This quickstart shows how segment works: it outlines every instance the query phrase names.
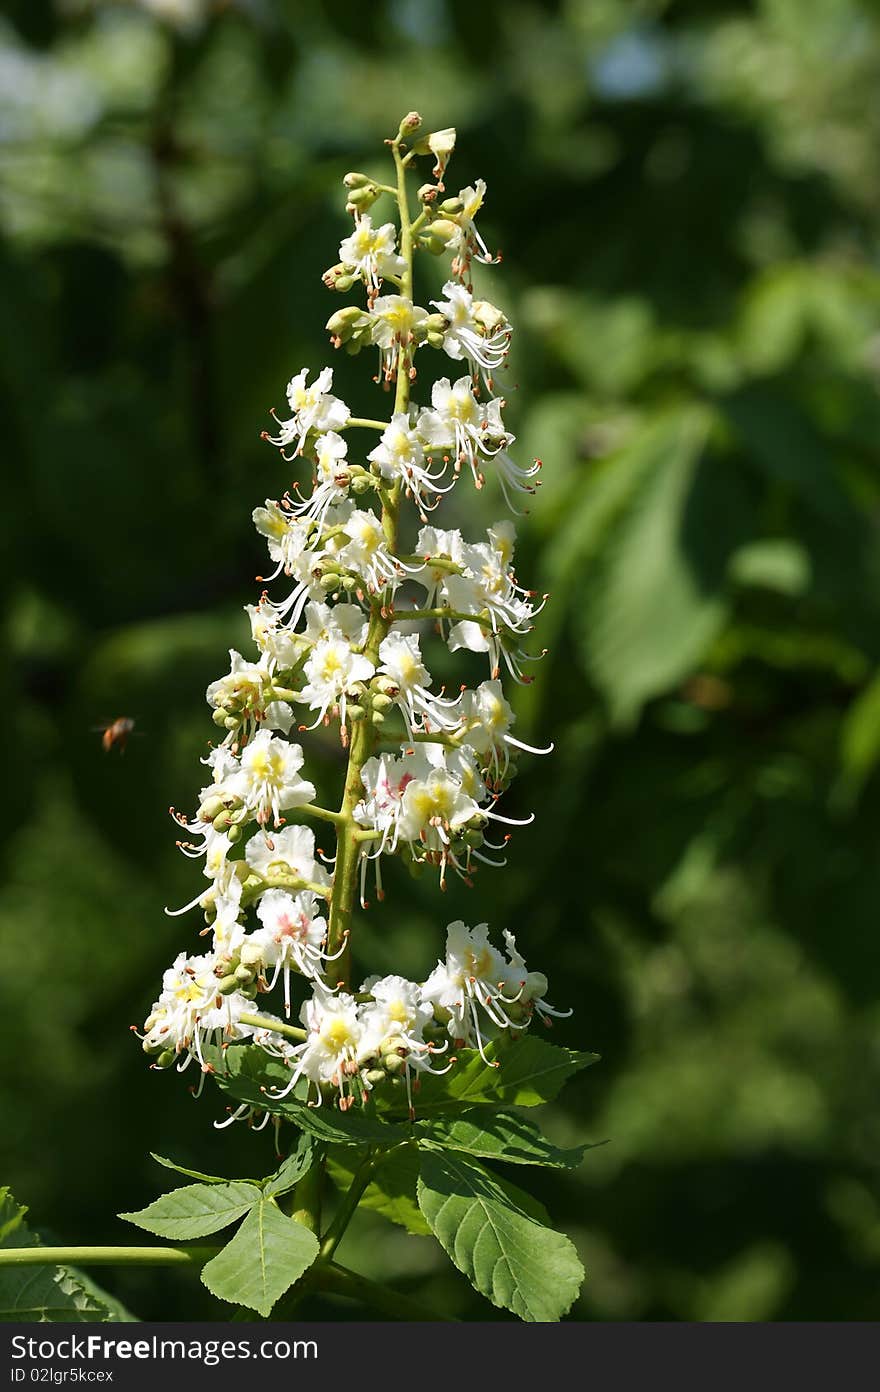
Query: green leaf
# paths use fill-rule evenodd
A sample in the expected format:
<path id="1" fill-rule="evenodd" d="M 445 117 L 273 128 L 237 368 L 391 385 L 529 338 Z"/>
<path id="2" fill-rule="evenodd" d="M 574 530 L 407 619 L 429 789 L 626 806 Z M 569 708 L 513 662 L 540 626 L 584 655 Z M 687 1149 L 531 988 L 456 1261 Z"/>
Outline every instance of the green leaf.
<path id="1" fill-rule="evenodd" d="M 594 1147 L 585 1144 L 572 1148 L 559 1148 L 544 1137 L 532 1121 L 517 1114 L 483 1107 L 471 1110 L 463 1116 L 446 1119 L 442 1118 L 419 1122 L 415 1128 L 418 1137 L 442 1147 L 463 1151 L 473 1155 L 516 1164 L 528 1164 L 561 1168 L 575 1168 L 582 1162 L 585 1151 Z"/>
<path id="2" fill-rule="evenodd" d="M 329 1105 L 313 1107 L 291 1093 L 283 1098 L 272 1097 L 270 1092 L 286 1087 L 290 1080 L 289 1071 L 281 1064 L 269 1058 L 262 1049 L 244 1045 L 211 1052 L 215 1082 L 235 1098 L 284 1118 L 326 1144 L 394 1144 L 407 1137 L 406 1130 L 378 1119 L 373 1109 L 353 1108 L 346 1114 Z"/>
<path id="3" fill-rule="evenodd" d="M 597 1060 L 599 1055 L 569 1050 L 549 1043 L 535 1035 L 525 1035 L 513 1043 L 490 1043 L 485 1050 L 487 1064 L 477 1050 L 460 1050 L 454 1068 L 447 1074 L 440 1076 L 424 1075 L 414 1099 L 417 1117 L 424 1117 L 441 1112 L 462 1111 L 465 1105 L 488 1103 L 498 1106 L 534 1106 L 554 1098 L 568 1078 Z M 491 1066 L 497 1060 L 499 1067 Z"/>
<path id="4" fill-rule="evenodd" d="M 263 1183 L 263 1193 L 265 1197 L 277 1197 L 291 1190 L 312 1166 L 315 1156 L 315 1142 L 311 1135 L 304 1133 L 298 1137 L 295 1149 L 284 1161 L 277 1171 Z"/>
<path id="5" fill-rule="evenodd" d="M 75 1266 L 65 1268 L 87 1295 L 105 1307 L 108 1313 L 106 1318 L 111 1322 L 141 1322 L 139 1317 L 133 1313 L 115 1296 L 96 1281 L 91 1275 Z"/>
<path id="6" fill-rule="evenodd" d="M 782 537 L 757 540 L 739 548 L 730 558 L 729 571 L 731 580 L 740 586 L 766 589 L 796 598 L 806 592 L 811 582 L 811 564 L 809 554 L 801 544 Z"/>
<path id="7" fill-rule="evenodd" d="M 261 1191 L 257 1186 L 243 1182 L 228 1182 L 219 1184 L 199 1184 L 184 1186 L 163 1195 L 145 1208 L 137 1212 L 121 1213 L 120 1217 L 148 1231 L 172 1240 L 188 1240 L 204 1236 L 228 1226 L 240 1218 L 261 1199 Z"/>
<path id="8" fill-rule="evenodd" d="M 729 540 L 720 534 L 722 525 L 728 531 L 740 496 L 734 473 L 720 461 L 706 459 L 705 448 L 714 417 L 704 408 L 691 407 L 656 419 L 632 446 L 642 462 L 651 461 L 641 483 L 610 530 L 597 564 L 588 575 L 584 591 L 577 596 L 585 659 L 617 725 L 631 724 L 646 701 L 672 688 L 696 666 L 723 625 L 729 609 L 724 572 Z M 733 501 L 724 495 L 734 488 L 738 495 Z"/>
<path id="9" fill-rule="evenodd" d="M 545 1226 L 512 1201 L 513 1187 L 502 1185 L 492 1174 L 462 1156 L 430 1149 L 422 1151 L 418 1187 L 418 1203 L 436 1237 L 455 1265 L 488 1300 L 529 1322 L 555 1322 L 568 1310 L 576 1297 L 585 1274 L 573 1245 L 567 1237 Z"/>
<path id="10" fill-rule="evenodd" d="M 37 1266 L 4 1266 L 0 1270 L 0 1322 L 107 1322 L 116 1318 L 109 1299 L 105 1302 L 102 1293 L 80 1281 L 79 1274 L 68 1268 L 53 1265 Z M 24 1220 L 28 1209 L 16 1203 L 8 1189 L 4 1187 L 0 1189 L 0 1249 L 31 1248 L 40 1245 L 39 1238 L 28 1227 Z"/>
<path id="11" fill-rule="evenodd" d="M 160 1165 L 170 1170 L 201 1182 L 211 1184 L 224 1184 L 230 1182 L 227 1177 L 209 1175 L 183 1166 L 154 1152 L 150 1152 L 150 1156 Z"/>
<path id="12" fill-rule="evenodd" d="M 235 1236 L 202 1270 L 202 1282 L 216 1297 L 237 1305 L 244 1305 L 266 1318 L 281 1295 L 312 1265 L 319 1253 L 318 1239 L 310 1230 L 284 1214 L 272 1200 L 262 1199 L 250 1211 Z"/>
<path id="13" fill-rule="evenodd" d="M 417 1184 L 419 1169 L 419 1156 L 415 1145 L 394 1151 L 374 1168 L 372 1180 L 363 1194 L 359 1206 L 375 1212 L 417 1235 L 429 1235 L 431 1230 L 418 1205 Z M 351 1183 L 355 1167 L 350 1160 L 350 1148 L 328 1155 L 328 1170 L 333 1181 L 341 1190 L 346 1191 Z"/>
<path id="14" fill-rule="evenodd" d="M 850 706 L 843 721 L 841 731 L 841 753 L 842 779 L 838 794 L 846 803 L 856 797 L 874 769 L 880 757 L 880 671 L 869 682 L 857 698 Z"/>

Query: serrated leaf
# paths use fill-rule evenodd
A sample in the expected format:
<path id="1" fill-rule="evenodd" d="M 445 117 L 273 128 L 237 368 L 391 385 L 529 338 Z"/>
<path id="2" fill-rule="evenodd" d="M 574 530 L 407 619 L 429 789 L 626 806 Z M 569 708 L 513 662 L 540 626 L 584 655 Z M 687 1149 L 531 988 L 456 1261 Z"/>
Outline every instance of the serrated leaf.
<path id="1" fill-rule="evenodd" d="M 417 1184 L 419 1169 L 419 1158 L 416 1146 L 396 1150 L 374 1168 L 372 1180 L 363 1194 L 359 1205 L 377 1213 L 417 1235 L 429 1235 L 431 1230 L 418 1205 Z M 343 1191 L 347 1190 L 353 1177 L 354 1167 L 349 1160 L 351 1152 L 347 1149 L 328 1156 L 327 1163 L 330 1175 L 336 1185 Z"/>
<path id="2" fill-rule="evenodd" d="M 577 1295 L 585 1273 L 573 1245 L 567 1237 L 543 1225 L 511 1201 L 512 1186 L 503 1186 L 494 1176 L 464 1156 L 430 1148 L 421 1152 L 418 1203 L 438 1240 L 455 1265 L 488 1300 L 529 1322 L 555 1322 L 568 1310 Z"/>
<path id="3" fill-rule="evenodd" d="M 459 1050 L 457 1062 L 449 1073 L 440 1076 L 424 1074 L 414 1100 L 417 1117 L 421 1118 L 442 1112 L 462 1111 L 464 1107 L 484 1103 L 500 1106 L 534 1106 L 554 1098 L 568 1079 L 578 1071 L 597 1061 L 599 1055 L 569 1050 L 549 1043 L 535 1035 L 526 1035 L 512 1043 L 490 1043 L 484 1050 L 488 1064 L 477 1050 Z"/>
<path id="4" fill-rule="evenodd" d="M 61 1266 L 5 1265 L 0 1268 L 0 1322 L 108 1322 L 114 1317 L 110 1304 L 106 1304 L 96 1289 L 88 1289 L 80 1281 L 76 1272 Z M 28 1227 L 25 1221 L 26 1208 L 16 1203 L 8 1189 L 0 1187 L 0 1247 L 6 1249 L 39 1247 L 39 1238 Z"/>
<path id="5" fill-rule="evenodd" d="M 544 1137 L 532 1121 L 518 1114 L 481 1107 L 469 1111 L 461 1117 L 439 1118 L 418 1122 L 415 1129 L 419 1139 L 439 1146 L 463 1151 L 476 1156 L 512 1163 L 574 1169 L 582 1162 L 585 1152 L 593 1147 L 585 1144 L 570 1148 L 559 1148 Z"/>
<path id="6" fill-rule="evenodd" d="M 290 1081 L 289 1071 L 276 1061 L 268 1058 L 264 1051 L 253 1046 L 244 1045 L 213 1052 L 214 1080 L 221 1088 L 240 1100 L 284 1118 L 326 1144 L 364 1145 L 369 1144 L 394 1144 L 407 1137 L 404 1129 L 379 1119 L 372 1109 L 353 1108 L 344 1113 L 328 1105 L 312 1108 L 303 1099 L 290 1094 L 283 1098 L 273 1097 L 271 1092 L 283 1089 Z"/>
<path id="7" fill-rule="evenodd" d="M 119 1217 L 159 1236 L 173 1240 L 191 1240 L 220 1230 L 238 1220 L 261 1199 L 261 1191 L 257 1186 L 243 1182 L 228 1182 L 220 1184 L 197 1184 L 185 1186 L 165 1194 L 140 1211 L 120 1214 Z"/>
<path id="8" fill-rule="evenodd" d="M 160 1165 L 172 1171 L 201 1182 L 209 1184 L 224 1184 L 230 1182 L 228 1178 L 206 1174 L 196 1170 L 188 1168 L 156 1153 L 150 1151 L 150 1156 Z"/>
<path id="9" fill-rule="evenodd" d="M 295 1149 L 284 1161 L 277 1171 L 263 1183 L 263 1193 L 265 1197 L 277 1197 L 293 1189 L 298 1182 L 311 1168 L 315 1157 L 315 1140 L 309 1133 L 303 1133 L 298 1137 Z"/>
<path id="10" fill-rule="evenodd" d="M 106 1308 L 108 1312 L 107 1319 L 111 1322 L 140 1322 L 139 1317 L 133 1313 L 115 1296 L 96 1281 L 86 1272 L 74 1266 L 65 1268 L 73 1278 L 82 1288 L 86 1294 Z"/>
<path id="11" fill-rule="evenodd" d="M 203 1283 L 216 1297 L 237 1305 L 244 1305 L 266 1318 L 280 1297 L 314 1262 L 319 1252 L 318 1238 L 309 1229 L 288 1217 L 270 1200 L 262 1199 L 248 1214 L 237 1233 L 218 1255 L 205 1265 L 201 1274 Z"/>

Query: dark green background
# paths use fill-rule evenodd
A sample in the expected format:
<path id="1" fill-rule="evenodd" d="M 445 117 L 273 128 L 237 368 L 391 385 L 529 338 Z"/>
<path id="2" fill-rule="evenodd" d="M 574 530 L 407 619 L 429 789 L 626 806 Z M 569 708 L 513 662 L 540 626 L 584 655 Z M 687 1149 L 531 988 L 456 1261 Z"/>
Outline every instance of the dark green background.
<path id="1" fill-rule="evenodd" d="M 535 1181 L 589 1268 L 577 1319 L 865 1319 L 879 1316 L 880 975 L 880 590 L 880 399 L 880 21 L 875 5 L 848 0 L 767 0 L 757 4 L 407 0 L 365 5 L 205 4 L 191 28 L 155 18 L 145 5 L 16 1 L 0 24 L 0 349 L 4 376 L 3 873 L 0 919 L 2 1170 L 39 1229 L 65 1242 L 131 1240 L 114 1212 L 142 1205 L 166 1182 L 147 1149 L 220 1173 L 269 1171 L 271 1138 L 211 1129 L 220 1098 L 190 1099 L 185 1080 L 148 1071 L 126 1027 L 143 1019 L 163 969 L 198 926 L 162 913 L 195 893 L 197 870 L 175 853 L 168 804 L 191 808 L 211 728 L 202 693 L 237 641 L 263 558 L 248 513 L 291 481 L 258 436 L 291 373 L 329 361 L 322 325 L 339 303 L 319 282 L 345 230 L 340 177 L 349 168 L 379 169 L 382 141 L 409 107 L 460 132 L 450 187 L 488 179 L 483 231 L 505 262 L 477 279 L 517 326 L 510 410 L 521 460 L 542 456 L 544 485 L 521 532 L 519 576 L 553 592 L 536 639 L 551 651 L 517 701 L 523 738 L 557 742 L 553 759 L 527 759 L 506 810 L 538 812 L 535 827 L 515 834 L 508 870 L 483 874 L 472 892 L 396 875 L 357 935 L 362 968 L 425 975 L 454 916 L 512 927 L 531 964 L 548 970 L 552 1002 L 576 1007 L 555 1037 L 604 1055 L 547 1117 L 556 1138 L 609 1139 L 576 1176 Z M 341 1255 L 355 1268 L 396 1277 L 450 1313 L 486 1313 L 434 1245 L 372 1222 L 352 1232 Z M 105 1278 L 143 1317 L 183 1318 L 217 1311 L 194 1280 L 144 1272 Z M 381 414 L 371 357 L 339 362 L 338 388 L 359 414 Z M 95 725 L 126 713 L 140 731 L 123 757 L 104 757 Z M 502 508 L 459 488 L 444 525 L 486 525 Z M 330 781 L 340 752 L 318 735 L 308 740 L 309 767 Z M 418 297 L 437 292 L 435 263 Z"/>

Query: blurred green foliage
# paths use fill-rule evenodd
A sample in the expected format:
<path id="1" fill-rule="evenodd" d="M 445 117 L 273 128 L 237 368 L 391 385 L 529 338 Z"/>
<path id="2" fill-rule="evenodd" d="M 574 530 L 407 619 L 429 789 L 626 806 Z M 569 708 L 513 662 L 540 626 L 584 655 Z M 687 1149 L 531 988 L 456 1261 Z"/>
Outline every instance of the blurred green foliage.
<path id="1" fill-rule="evenodd" d="M 167 804 L 190 808 L 210 727 L 201 694 L 244 631 L 241 611 L 263 558 L 247 514 L 290 482 L 257 437 L 289 374 L 328 361 L 320 326 L 336 306 L 319 281 L 344 230 L 340 175 L 376 165 L 379 143 L 409 107 L 461 132 L 452 183 L 488 178 L 484 231 L 505 262 L 477 282 L 517 326 L 511 415 L 523 458 L 542 457 L 544 483 L 521 537 L 518 572 L 553 591 L 537 638 L 551 650 L 518 700 L 522 737 L 556 740 L 553 759 L 526 760 L 509 811 L 536 809 L 536 826 L 515 835 L 506 872 L 485 872 L 472 892 L 391 874 L 387 903 L 358 929 L 363 968 L 426 973 L 453 916 L 510 925 L 574 1018 L 557 1026 L 560 1040 L 604 1055 L 549 1118 L 557 1140 L 608 1139 L 577 1175 L 545 1179 L 543 1197 L 577 1241 L 590 1274 L 576 1316 L 585 1319 L 866 1319 L 880 1316 L 880 1005 L 880 587 L 878 556 L 880 376 L 880 13 L 868 0 L 558 0 L 379 0 L 368 6 L 201 0 L 12 0 L 0 25 L 0 282 L 6 451 L 4 643 L 6 832 L 2 852 L 2 1175 L 45 1236 L 69 1242 L 126 1240 L 114 1212 L 145 1204 L 163 1184 L 147 1150 L 226 1174 L 271 1168 L 271 1136 L 210 1129 L 222 1106 L 146 1069 L 126 1026 L 143 1018 L 162 969 L 196 928 L 161 911 L 192 896 L 194 867 L 175 854 Z M 432 1244 L 366 1217 L 346 1241 L 349 1264 L 397 1278 L 451 1312 L 477 1314 L 467 1286 Z M 140 1271 L 106 1281 L 142 1317 L 185 1318 L 211 1309 L 195 1281 Z M 334 360 L 341 394 L 368 415 L 378 412 L 362 363 Z M 448 525 L 492 522 L 501 502 L 459 490 Z M 125 713 L 138 721 L 126 753 L 104 756 L 95 727 Z M 326 783 L 337 771 L 339 750 L 314 735 L 307 755 Z M 351 1313 L 328 1302 L 306 1314 Z"/>

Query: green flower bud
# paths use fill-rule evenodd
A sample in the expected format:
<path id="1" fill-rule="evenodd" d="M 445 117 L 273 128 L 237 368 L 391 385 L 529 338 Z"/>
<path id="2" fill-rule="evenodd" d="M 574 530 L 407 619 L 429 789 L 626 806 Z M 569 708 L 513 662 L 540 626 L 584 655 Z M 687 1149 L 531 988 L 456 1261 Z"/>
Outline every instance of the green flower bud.
<path id="1" fill-rule="evenodd" d="M 217 707 L 212 713 L 212 721 L 219 726 L 223 726 L 225 718 L 225 710 L 221 707 Z"/>
<path id="2" fill-rule="evenodd" d="M 241 963 L 234 971 L 234 980 L 240 985 L 248 985 L 253 980 L 254 974 L 253 970 Z"/>
<path id="3" fill-rule="evenodd" d="M 355 213 L 365 211 L 371 207 L 379 197 L 379 189 L 373 184 L 367 184 L 351 192 L 346 205 L 346 211 Z"/>
<path id="4" fill-rule="evenodd" d="M 460 215 L 464 210 L 464 205 L 462 201 L 459 197 L 453 197 L 443 201 L 439 206 L 438 211 L 445 215 L 452 216 Z"/>
<path id="5" fill-rule="evenodd" d="M 436 201 L 438 191 L 435 185 L 428 183 L 421 186 L 417 192 L 417 197 L 422 204 L 429 205 Z"/>
<path id="6" fill-rule="evenodd" d="M 225 810 L 223 799 L 219 795 L 214 795 L 206 798 L 200 806 L 198 810 L 198 819 L 203 822 L 213 821 L 219 814 Z"/>
<path id="7" fill-rule="evenodd" d="M 387 1075 L 383 1069 L 371 1069 L 366 1072 L 365 1079 L 368 1083 L 374 1086 L 386 1081 Z"/>
<path id="8" fill-rule="evenodd" d="M 326 329 L 334 338 L 338 338 L 342 342 L 347 342 L 360 329 L 369 328 L 369 317 L 359 307 L 350 305 L 331 315 L 326 324 Z"/>
<path id="9" fill-rule="evenodd" d="M 174 1063 L 176 1055 L 173 1050 L 163 1050 L 155 1060 L 155 1067 L 161 1069 L 169 1068 Z"/>
<path id="10" fill-rule="evenodd" d="M 372 183 L 372 180 L 367 175 L 357 172 L 349 172 L 344 176 L 342 181 L 345 187 L 351 189 L 357 189 L 362 188 Z"/>
<path id="11" fill-rule="evenodd" d="M 337 589 L 341 586 L 342 578 L 338 573 L 332 572 L 325 572 L 321 577 L 319 582 L 322 588 L 327 591 L 332 591 Z"/>
<path id="12" fill-rule="evenodd" d="M 240 953 L 240 962 L 242 967 L 246 967 L 253 975 L 255 969 L 261 965 L 263 952 L 261 947 L 256 944 L 245 942 L 242 946 Z"/>
<path id="13" fill-rule="evenodd" d="M 394 703 L 393 698 L 390 696 L 381 692 L 376 692 L 372 698 L 372 705 L 374 710 L 379 711 L 387 711 Z"/>
<path id="14" fill-rule="evenodd" d="M 231 843 L 235 844 L 240 840 L 242 833 L 241 826 L 235 822 L 231 822 L 228 829 L 227 835 Z"/>
<path id="15" fill-rule="evenodd" d="M 448 246 L 459 234 L 459 229 L 455 223 L 441 218 L 433 221 L 418 238 L 420 243 L 430 254 L 439 255 L 446 250 Z"/>
<path id="16" fill-rule="evenodd" d="M 347 713 L 350 720 L 354 723 L 364 720 L 366 716 L 366 712 L 362 705 L 350 701 L 347 706 Z"/>
<path id="17" fill-rule="evenodd" d="M 231 823 L 231 820 L 228 812 L 224 810 L 214 818 L 212 823 L 213 829 L 219 833 L 227 830 Z"/>
<path id="18" fill-rule="evenodd" d="M 240 983 L 238 982 L 234 973 L 223 978 L 218 982 L 217 989 L 222 996 L 226 996 L 235 993 L 239 988 Z"/>
<path id="19" fill-rule="evenodd" d="M 411 110 L 403 119 L 400 124 L 399 131 L 399 137 L 409 136 L 415 133 L 420 127 L 422 123 L 422 119 L 419 113 Z"/>
<path id="20" fill-rule="evenodd" d="M 445 338 L 443 332 L 431 331 L 425 335 L 425 340 L 430 347 L 437 349 L 443 349 Z"/>

